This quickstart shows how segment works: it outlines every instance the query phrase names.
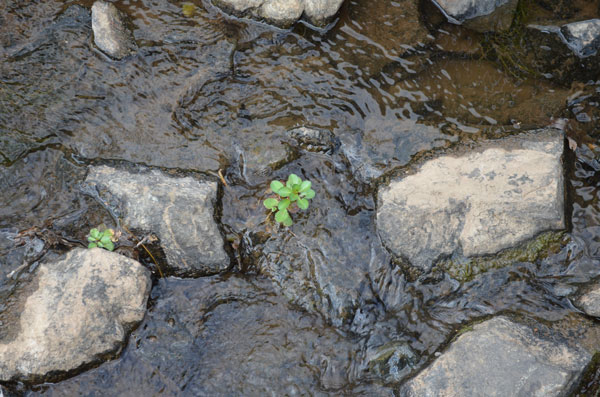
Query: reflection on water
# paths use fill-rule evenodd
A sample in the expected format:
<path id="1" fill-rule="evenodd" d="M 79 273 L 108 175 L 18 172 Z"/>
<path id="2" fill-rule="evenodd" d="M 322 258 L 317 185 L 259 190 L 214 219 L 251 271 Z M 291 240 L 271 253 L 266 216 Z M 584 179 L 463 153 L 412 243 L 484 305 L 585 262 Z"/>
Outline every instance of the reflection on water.
<path id="1" fill-rule="evenodd" d="M 77 189 L 88 164 L 111 159 L 197 172 L 210 176 L 222 169 L 229 183 L 222 196 L 222 224 L 237 260 L 236 272 L 248 273 L 248 279 L 235 276 L 213 279 L 160 281 L 153 291 L 155 300 L 143 325 L 134 333 L 123 357 L 56 385 L 36 386 L 30 395 L 100 394 L 117 390 L 126 395 L 130 382 L 149 395 L 270 394 L 338 395 L 344 393 L 391 396 L 401 380 L 374 370 L 369 358 L 378 356 L 381 347 L 405 343 L 419 358 L 416 367 L 423 364 L 467 321 L 506 310 L 554 323 L 575 313 L 565 294 L 600 273 L 599 152 L 592 132 L 598 106 L 596 85 L 579 83 L 565 89 L 546 80 L 518 79 L 484 57 L 480 44 L 483 36 L 437 21 L 435 15 L 423 22 L 421 5 L 412 0 L 347 0 L 335 25 L 329 31 L 316 31 L 300 23 L 288 31 L 225 16 L 206 1 L 193 1 L 195 13 L 183 12 L 183 2 L 156 0 L 118 1 L 114 3 L 131 18 L 139 52 L 124 61 L 111 61 L 92 46 L 89 10 L 93 1 L 33 1 L 0 3 L 0 230 L 7 234 L 33 226 L 48 229 L 73 242 L 84 238 L 82 230 L 111 218 Z M 374 195 L 379 179 L 427 151 L 443 149 L 460 142 L 546 126 L 557 117 L 568 117 L 567 132 L 579 144 L 575 155 L 566 157 L 573 223 L 562 250 L 537 263 L 522 263 L 488 272 L 463 286 L 443 274 L 409 282 L 393 264 L 374 236 Z M 283 178 L 291 171 L 312 179 L 319 190 L 313 214 L 297 222 L 296 236 L 271 234 L 260 204 L 266 185 L 274 176 Z M 300 125 L 332 131 L 337 145 L 333 154 L 310 154 L 299 149 L 287 132 Z M 572 329 L 594 328 L 571 320 Z M 265 274 L 276 278 L 275 289 L 264 279 Z M 386 370 L 406 374 L 404 367 Z M 198 308 L 208 300 L 215 305 Z"/>

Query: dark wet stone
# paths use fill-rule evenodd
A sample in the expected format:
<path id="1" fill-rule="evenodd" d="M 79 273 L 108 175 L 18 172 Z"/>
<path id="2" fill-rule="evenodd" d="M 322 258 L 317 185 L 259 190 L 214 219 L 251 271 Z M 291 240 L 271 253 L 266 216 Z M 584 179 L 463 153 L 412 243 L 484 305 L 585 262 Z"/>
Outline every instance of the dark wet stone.
<path id="1" fill-rule="evenodd" d="M 213 0 L 216 5 L 233 14 L 239 16 L 246 16 L 265 21 L 281 27 L 288 27 L 302 17 L 314 24 L 321 25 L 325 23 L 334 16 L 342 5 L 343 0 Z"/>
<path id="2" fill-rule="evenodd" d="M 113 4 L 101 0 L 94 2 L 91 10 L 92 20 L 92 29 L 94 33 L 94 42 L 98 48 L 111 57 L 117 59 L 121 59 L 132 53 L 137 47 L 133 39 L 133 35 L 128 29 L 125 24 L 125 18 Z"/>
<path id="3" fill-rule="evenodd" d="M 49 385 L 42 395 L 61 395 L 94 394 L 127 395 L 130 390 L 154 392 L 160 390 L 169 395 L 215 396 L 226 395 L 254 396 L 315 395 L 320 396 L 339 395 L 341 389 L 353 395 L 348 385 L 357 380 L 351 364 L 358 358 L 360 347 L 355 340 L 343 337 L 339 332 L 327 326 L 320 317 L 291 309 L 283 298 L 276 295 L 266 280 L 255 279 L 210 277 L 190 280 L 162 279 L 152 293 L 157 302 L 148 312 L 144 321 L 132 334 L 127 349 L 121 358 L 56 385 Z M 361 387 L 367 395 L 392 395 L 389 389 L 364 383 Z"/>
<path id="4" fill-rule="evenodd" d="M 412 174 L 396 180 L 378 191 L 377 228 L 384 243 L 396 256 L 408 259 L 412 265 L 427 272 L 438 259 L 459 253 L 467 257 L 493 254 L 532 238 L 545 230 L 559 230 L 565 227 L 564 202 L 564 188 L 562 158 L 564 143 L 564 135 L 560 130 L 548 129 L 484 143 L 480 148 L 456 155 L 450 154 L 426 161 Z"/>
<path id="5" fill-rule="evenodd" d="M 289 131 L 288 134 L 297 141 L 298 145 L 303 149 L 308 151 L 328 153 L 332 153 L 336 145 L 336 141 L 334 136 L 330 131 L 326 130 L 309 128 L 310 127 L 300 127 Z"/>
<path id="6" fill-rule="evenodd" d="M 482 0 L 478 1 L 468 0 L 432 0 L 446 16 L 451 23 L 462 24 L 472 29 L 482 32 L 507 30 L 510 27 L 518 1 L 516 0 Z"/>
<path id="7" fill-rule="evenodd" d="M 15 229 L 0 229 L 0 286 L 4 284 L 8 277 L 13 277 L 20 269 L 24 269 L 29 264 L 37 260 L 42 253 L 45 245 L 44 241 L 34 236 L 20 235 Z"/>
<path id="8" fill-rule="evenodd" d="M 385 120 L 373 120 L 365 122 L 365 131 L 354 131 L 347 133 L 340 137 L 341 143 L 341 152 L 346 159 L 355 175 L 361 182 L 370 183 L 385 173 L 397 167 L 407 165 L 412 156 L 416 152 L 446 145 L 451 141 L 456 140 L 456 138 L 442 134 L 437 128 L 405 120 L 383 119 Z M 410 146 L 410 151 L 405 150 Z"/>
<path id="9" fill-rule="evenodd" d="M 578 382 L 591 359 L 590 353 L 577 346 L 570 346 L 556 339 L 543 339 L 527 326 L 515 323 L 504 317 L 498 317 L 474 326 L 458 337 L 434 362 L 401 388 L 401 395 L 409 397 L 448 396 L 549 396 L 566 396 Z"/>
<path id="10" fill-rule="evenodd" d="M 89 250 L 78 248 L 57 260 L 42 264 L 36 269 L 33 280 L 25 285 L 11 299 L 8 309 L 2 313 L 3 327 L 0 337 L 0 381 L 23 380 L 38 382 L 50 379 L 60 374 L 64 374 L 115 355 L 122 348 L 128 332 L 143 319 L 146 308 L 146 303 L 151 287 L 149 271 L 133 260 L 120 255 L 97 248 Z"/>
<path id="11" fill-rule="evenodd" d="M 160 239 L 170 269 L 174 274 L 182 276 L 201 276 L 221 272 L 229 267 L 229 258 L 223 247 L 223 240 L 214 219 L 214 210 L 217 186 L 215 182 L 198 181 L 190 177 L 181 178 L 168 176 L 157 170 L 153 170 L 137 174 L 105 166 L 91 168 L 85 182 L 87 190 L 93 194 L 97 194 L 101 200 L 122 218 L 127 228 L 156 233 Z"/>

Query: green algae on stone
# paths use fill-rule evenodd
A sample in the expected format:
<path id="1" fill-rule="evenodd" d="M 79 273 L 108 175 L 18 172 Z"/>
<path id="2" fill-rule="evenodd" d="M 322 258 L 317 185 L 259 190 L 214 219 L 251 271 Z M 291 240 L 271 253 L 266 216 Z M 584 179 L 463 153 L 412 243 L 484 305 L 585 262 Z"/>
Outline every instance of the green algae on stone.
<path id="1" fill-rule="evenodd" d="M 472 280 L 476 276 L 490 270 L 505 267 L 517 262 L 534 262 L 544 257 L 549 253 L 554 253 L 560 250 L 564 243 L 564 232 L 560 231 L 551 231 L 540 234 L 535 238 L 514 248 L 506 249 L 495 255 L 467 258 L 457 255 L 439 262 L 436 267 L 446 272 L 452 277 L 462 282 L 467 282 Z"/>

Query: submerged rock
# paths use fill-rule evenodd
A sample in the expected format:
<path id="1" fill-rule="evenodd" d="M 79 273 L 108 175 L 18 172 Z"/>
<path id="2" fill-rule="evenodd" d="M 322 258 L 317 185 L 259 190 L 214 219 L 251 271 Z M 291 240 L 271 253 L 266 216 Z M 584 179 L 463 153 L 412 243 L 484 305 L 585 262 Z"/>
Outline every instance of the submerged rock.
<path id="1" fill-rule="evenodd" d="M 248 16 L 266 21 L 276 25 L 285 27 L 291 25 L 303 16 L 310 22 L 319 25 L 324 23 L 335 15 L 343 3 L 343 0 L 214 0 L 215 4 L 227 11 L 239 16 Z"/>
<path id="2" fill-rule="evenodd" d="M 297 141 L 298 144 L 302 149 L 313 152 L 317 152 L 332 153 L 336 146 L 336 142 L 335 137 L 331 131 L 304 127 L 300 127 L 289 131 L 288 134 Z"/>
<path id="3" fill-rule="evenodd" d="M 85 365 L 102 360 L 119 352 L 129 331 L 143 319 L 151 285 L 149 271 L 133 260 L 98 248 L 88 250 L 75 249 L 60 259 L 40 265 L 34 275 L 34 279 L 19 291 L 6 312 L 2 313 L 3 323 L 7 324 L 0 334 L 0 381 L 18 380 L 39 381 L 75 370 Z"/>
<path id="4" fill-rule="evenodd" d="M 571 346 L 552 340 L 543 339 L 535 334 L 529 327 L 513 322 L 504 317 L 498 317 L 474 326 L 472 331 L 467 332 L 458 337 L 442 355 L 401 389 L 401 395 L 409 397 L 446 396 L 535 396 L 546 397 L 567 395 L 576 384 L 592 358 L 588 352 L 577 346 Z"/>
<path id="5" fill-rule="evenodd" d="M 564 186 L 562 160 L 564 141 L 563 132 L 553 129 L 546 129 L 480 144 L 478 149 L 456 155 L 446 155 L 425 162 L 412 174 L 394 181 L 378 192 L 377 228 L 384 243 L 395 255 L 408 259 L 412 265 L 427 272 L 438 259 L 457 253 L 467 257 L 493 254 L 527 240 L 543 231 L 564 229 Z"/>
<path id="6" fill-rule="evenodd" d="M 117 59 L 121 59 L 131 54 L 131 52 L 137 48 L 132 35 L 126 26 L 124 17 L 114 5 L 101 0 L 94 2 L 92 9 L 92 28 L 94 35 L 94 42 L 98 48 L 111 57 Z"/>
<path id="7" fill-rule="evenodd" d="M 224 249 L 222 237 L 214 219 L 214 209 L 217 187 L 216 182 L 200 182 L 190 177 L 180 178 L 167 176 L 157 170 L 136 174 L 105 166 L 91 168 L 86 180 L 87 186 L 117 214 L 121 216 L 127 227 L 156 233 L 160 239 L 171 273 L 181 276 L 201 276 L 221 272 L 229 267 L 229 258 Z"/>
<path id="8" fill-rule="evenodd" d="M 231 276 L 226 278 L 214 277 L 181 280 L 173 278 L 161 280 L 153 292 L 157 302 L 149 311 L 144 321 L 132 334 L 127 348 L 122 357 L 76 377 L 57 384 L 48 384 L 46 395 L 56 396 L 75 395 L 130 395 L 133 389 L 138 395 L 203 396 L 241 396 L 352 395 L 393 396 L 391 389 L 365 384 L 363 393 L 353 393 L 348 384 L 357 382 L 353 364 L 360 352 L 360 344 L 327 326 L 321 317 L 290 308 L 285 300 L 273 291 L 268 281 Z"/>
<path id="9" fill-rule="evenodd" d="M 500 31 L 508 29 L 511 25 L 518 1 L 514 0 L 432 0 L 437 7 L 443 12 L 450 22 L 457 24 L 462 24 L 471 29 L 482 32 L 495 31 Z"/>

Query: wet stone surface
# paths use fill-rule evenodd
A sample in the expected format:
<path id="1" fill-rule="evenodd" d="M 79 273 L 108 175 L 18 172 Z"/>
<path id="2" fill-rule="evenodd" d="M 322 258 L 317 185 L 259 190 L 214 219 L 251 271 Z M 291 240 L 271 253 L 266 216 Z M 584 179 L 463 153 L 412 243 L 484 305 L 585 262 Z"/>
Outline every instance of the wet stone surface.
<path id="1" fill-rule="evenodd" d="M 527 326 L 515 323 L 504 317 L 498 317 L 476 325 L 458 337 L 442 355 L 401 389 L 401 394 L 408 397 L 451 396 L 465 395 L 480 396 L 566 396 L 578 381 L 591 359 L 591 355 L 580 347 L 568 345 L 559 341 L 539 337 Z"/>
<path id="2" fill-rule="evenodd" d="M 483 32 L 492 31 L 501 31 L 509 28 L 513 18 L 514 12 L 517 6 L 517 0 L 482 0 L 478 1 L 466 0 L 432 0 L 442 11 L 452 23 L 463 24 L 472 29 Z"/>
<path id="3" fill-rule="evenodd" d="M 77 249 L 54 261 L 44 263 L 38 267 L 31 282 L 24 286 L 9 301 L 9 309 L 2 313 L 3 326 L 0 335 L 0 377 L 1 381 L 20 380 L 39 382 L 78 369 L 87 364 L 96 363 L 119 352 L 125 342 L 128 332 L 142 320 L 146 309 L 146 303 L 150 290 L 150 273 L 137 262 L 121 255 L 96 248 L 91 250 Z"/>
<path id="4" fill-rule="evenodd" d="M 408 259 L 413 266 L 428 272 L 439 258 L 458 253 L 467 257 L 493 254 L 531 238 L 545 230 L 558 230 L 564 228 L 564 185 L 562 159 L 564 143 L 564 135 L 560 130 L 547 129 L 485 143 L 481 147 L 461 155 L 447 155 L 426 161 L 414 173 L 394 181 L 387 187 L 382 188 L 378 194 L 377 229 L 384 243 L 397 256 Z"/>
<path id="5" fill-rule="evenodd" d="M 223 247 L 224 243 L 214 218 L 217 189 L 216 182 L 199 181 L 190 177 L 180 178 L 168 176 L 156 169 L 137 174 L 104 166 L 91 168 L 85 182 L 85 189 L 98 197 L 117 215 L 121 217 L 127 228 L 156 233 L 160 240 L 167 259 L 170 272 L 180 276 L 199 276 L 218 273 L 227 269 L 229 265 L 229 258 Z"/>
<path id="6" fill-rule="evenodd" d="M 360 359 L 358 342 L 344 337 L 333 328 L 327 327 L 319 317 L 292 309 L 286 304 L 285 300 L 273 291 L 268 281 L 258 279 L 250 280 L 234 276 L 225 278 L 215 277 L 186 280 L 171 278 L 161 280 L 151 295 L 157 301 L 138 329 L 132 333 L 129 344 L 122 358 L 105 364 L 74 379 L 46 387 L 31 395 L 58 396 L 68 394 L 105 394 L 128 395 L 129 391 L 160 390 L 169 395 L 284 395 L 309 394 L 322 396 L 335 395 L 338 388 L 356 379 L 361 370 L 352 363 Z M 364 388 L 364 393 L 372 395 L 392 395 L 391 389 L 374 385 Z M 92 386 L 93 379 L 104 379 Z"/>

